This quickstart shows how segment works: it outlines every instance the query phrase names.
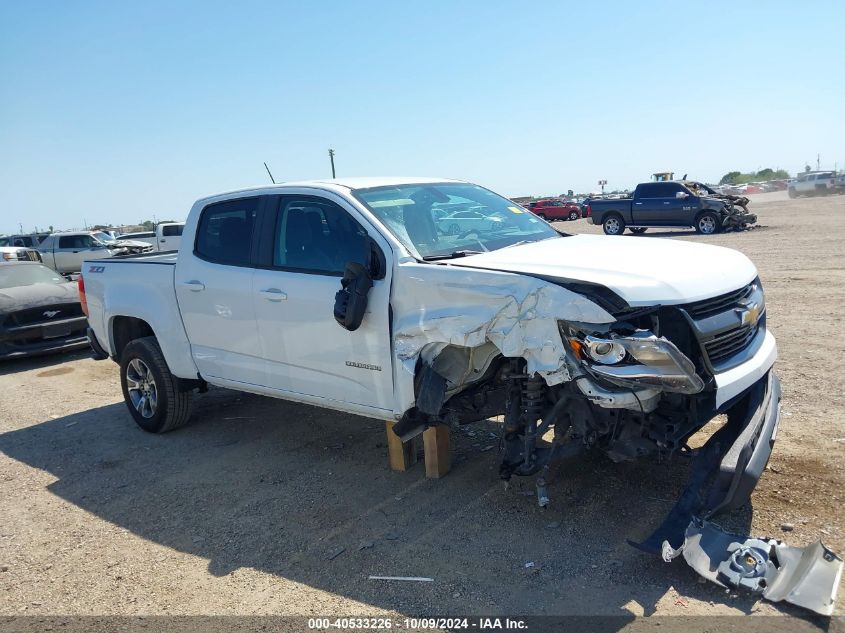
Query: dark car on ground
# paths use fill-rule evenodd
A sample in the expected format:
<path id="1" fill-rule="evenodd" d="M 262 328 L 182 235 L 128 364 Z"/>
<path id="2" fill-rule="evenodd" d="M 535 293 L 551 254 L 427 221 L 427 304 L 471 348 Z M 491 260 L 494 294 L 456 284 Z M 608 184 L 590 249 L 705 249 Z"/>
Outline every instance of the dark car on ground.
<path id="1" fill-rule="evenodd" d="M 69 350 L 89 346 L 86 335 L 87 321 L 82 309 L 77 284 L 66 281 L 61 275 L 41 264 L 33 262 L 12 262 L 0 266 L 0 360 L 36 354 Z"/>
<path id="2" fill-rule="evenodd" d="M 582 217 L 581 207 L 577 204 L 557 199 L 543 199 L 534 202 L 530 202 L 527 207 L 531 212 L 545 220 L 549 221 L 568 220 L 576 220 Z"/>
<path id="3" fill-rule="evenodd" d="M 649 182 L 637 185 L 632 197 L 615 199 L 590 200 L 592 224 L 601 225 L 607 235 L 621 235 L 627 227 L 634 233 L 643 233 L 650 227 L 693 227 L 698 233 L 713 234 L 725 229 L 741 229 L 757 221 L 756 215 L 747 212 L 748 199 L 740 196 L 724 195 L 701 183 L 686 180 L 682 181 Z"/>

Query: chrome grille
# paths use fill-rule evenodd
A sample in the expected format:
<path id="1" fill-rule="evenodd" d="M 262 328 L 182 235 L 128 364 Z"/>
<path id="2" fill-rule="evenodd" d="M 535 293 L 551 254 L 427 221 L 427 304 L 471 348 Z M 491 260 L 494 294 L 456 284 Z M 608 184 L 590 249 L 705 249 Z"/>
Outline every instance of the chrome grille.
<path id="1" fill-rule="evenodd" d="M 758 330 L 758 324 L 753 325 L 746 325 L 723 333 L 716 336 L 704 344 L 708 357 L 711 363 L 715 364 L 727 359 L 746 348 L 752 341 Z"/>
<path id="2" fill-rule="evenodd" d="M 757 282 L 756 281 L 738 290 L 720 296 L 691 303 L 686 305 L 685 309 L 693 319 L 699 319 L 714 315 L 731 309 L 737 305 L 739 301 L 743 300 L 751 295 Z"/>

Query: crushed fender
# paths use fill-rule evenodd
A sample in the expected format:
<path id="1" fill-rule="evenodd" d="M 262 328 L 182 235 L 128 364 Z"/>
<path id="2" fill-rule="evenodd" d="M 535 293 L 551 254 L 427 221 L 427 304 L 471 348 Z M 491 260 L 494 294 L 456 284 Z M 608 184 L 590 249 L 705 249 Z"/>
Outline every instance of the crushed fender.
<path id="1" fill-rule="evenodd" d="M 729 533 L 714 524 L 696 517 L 688 524 L 683 544 L 675 550 L 668 541 L 663 541 L 662 556 L 667 563 L 682 554 L 686 562 L 703 577 L 723 587 L 747 590 L 773 602 L 785 601 L 823 615 L 831 616 L 843 569 L 843 560 L 819 541 L 805 548 L 791 547 L 776 539 L 747 537 Z"/>

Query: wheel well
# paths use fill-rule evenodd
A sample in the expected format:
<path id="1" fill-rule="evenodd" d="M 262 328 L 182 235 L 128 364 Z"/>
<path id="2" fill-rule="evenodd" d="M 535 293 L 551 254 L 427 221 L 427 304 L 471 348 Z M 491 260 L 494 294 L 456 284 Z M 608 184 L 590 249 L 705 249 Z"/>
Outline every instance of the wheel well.
<path id="1" fill-rule="evenodd" d="M 616 211 L 610 211 L 606 213 L 605 213 L 603 217 L 602 218 L 602 223 L 609 218 L 614 217 L 616 217 L 620 219 L 620 220 L 623 219 L 620 213 Z"/>
<path id="2" fill-rule="evenodd" d="M 113 319 L 112 326 L 112 336 L 115 358 L 119 360 L 125 347 L 132 341 L 143 337 L 154 336 L 154 332 L 147 322 L 139 318 L 124 316 L 118 316 Z"/>

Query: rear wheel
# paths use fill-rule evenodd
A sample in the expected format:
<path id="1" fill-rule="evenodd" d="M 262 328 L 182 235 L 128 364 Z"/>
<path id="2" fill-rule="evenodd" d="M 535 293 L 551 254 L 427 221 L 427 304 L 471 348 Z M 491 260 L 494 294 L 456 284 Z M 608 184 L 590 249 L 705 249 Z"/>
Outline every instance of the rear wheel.
<path id="1" fill-rule="evenodd" d="M 707 211 L 697 217 L 695 228 L 698 233 L 708 235 L 717 233 L 719 229 L 719 219 L 716 213 Z"/>
<path id="2" fill-rule="evenodd" d="M 632 233 L 637 234 L 641 234 L 646 232 L 647 231 L 647 227 L 633 227 L 629 229 Z"/>
<path id="3" fill-rule="evenodd" d="M 154 433 L 164 433 L 184 425 L 190 418 L 193 392 L 179 391 L 177 379 L 171 374 L 155 337 L 145 337 L 134 340 L 127 344 L 122 354 L 120 364 L 120 379 L 125 401 L 130 413 L 138 425 L 146 431 Z"/>
<path id="4" fill-rule="evenodd" d="M 610 235 L 621 235 L 625 229 L 625 221 L 617 214 L 611 214 L 604 218 L 602 224 L 605 234 Z"/>

